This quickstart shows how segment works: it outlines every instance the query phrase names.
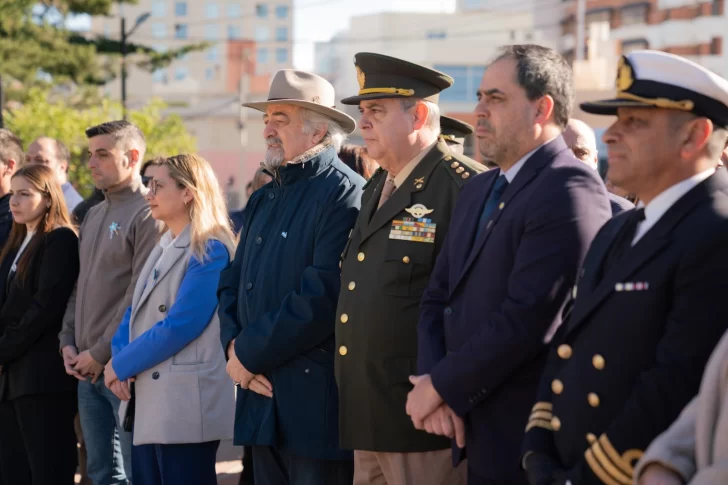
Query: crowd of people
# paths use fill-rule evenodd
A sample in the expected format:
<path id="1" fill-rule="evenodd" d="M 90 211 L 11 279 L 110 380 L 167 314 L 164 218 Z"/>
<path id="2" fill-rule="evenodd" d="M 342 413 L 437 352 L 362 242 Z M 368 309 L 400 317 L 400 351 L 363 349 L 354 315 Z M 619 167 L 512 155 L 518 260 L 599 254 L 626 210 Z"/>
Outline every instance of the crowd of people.
<path id="1" fill-rule="evenodd" d="M 91 485 L 214 485 L 218 445 L 229 438 L 245 449 L 240 484 L 273 485 L 678 485 L 728 484 L 725 437 L 727 325 L 721 299 L 727 293 L 728 187 L 728 81 L 681 56 L 638 50 L 620 58 L 614 99 L 581 103 L 584 112 L 617 117 L 603 136 L 609 152 L 607 184 L 601 179 L 594 131 L 571 116 L 574 100 L 572 69 L 556 51 L 536 45 L 504 46 L 487 68 L 479 86 L 475 127 L 440 115 L 438 98 L 454 81 L 442 72 L 381 54 L 357 53 L 354 62 L 360 90 L 341 102 L 359 107 L 359 122 L 335 107 L 334 87 L 318 75 L 296 70 L 280 70 L 272 80 L 267 100 L 244 105 L 262 113 L 267 150 L 242 211 L 229 213 L 211 164 L 193 153 L 145 161 L 145 134 L 128 121 L 111 121 L 88 129 L 88 166 L 96 191 L 84 202 L 67 180 L 69 153 L 61 142 L 42 136 L 27 147 L 8 130 L 0 130 L 0 485 L 71 485 L 78 468 Z M 464 138 L 475 134 L 482 163 L 463 156 Z M 358 125 L 366 148 L 343 144 Z"/>

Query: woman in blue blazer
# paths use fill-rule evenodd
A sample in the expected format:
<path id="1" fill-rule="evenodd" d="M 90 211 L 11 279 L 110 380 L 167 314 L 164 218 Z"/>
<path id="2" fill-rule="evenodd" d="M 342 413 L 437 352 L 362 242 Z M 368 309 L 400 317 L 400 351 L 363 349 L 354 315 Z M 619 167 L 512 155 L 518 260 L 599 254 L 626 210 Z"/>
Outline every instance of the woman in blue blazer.
<path id="1" fill-rule="evenodd" d="M 235 244 L 219 184 L 209 164 L 196 155 L 180 155 L 158 161 L 147 197 L 154 218 L 165 223 L 167 231 L 151 254 L 137 282 L 133 299 L 112 342 L 112 359 L 105 368 L 105 384 L 127 404 L 134 393 L 134 405 L 122 405 L 120 411 L 122 422 L 133 418 L 132 481 L 135 485 L 159 485 L 171 483 L 178 485 L 216 485 L 215 461 L 219 440 L 232 437 L 234 413 L 234 389 L 225 372 L 226 362 L 221 346 L 216 293 L 220 272 L 228 263 Z"/>

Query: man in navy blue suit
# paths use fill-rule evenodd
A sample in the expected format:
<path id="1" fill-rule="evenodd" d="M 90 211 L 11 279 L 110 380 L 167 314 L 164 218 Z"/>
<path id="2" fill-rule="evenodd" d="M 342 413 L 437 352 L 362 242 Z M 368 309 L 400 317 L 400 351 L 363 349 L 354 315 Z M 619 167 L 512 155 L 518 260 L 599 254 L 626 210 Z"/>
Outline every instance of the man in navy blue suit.
<path id="1" fill-rule="evenodd" d="M 476 135 L 482 151 L 500 167 L 475 177 L 462 191 L 454 211 L 450 229 L 421 304 L 421 316 L 418 332 L 418 376 L 410 378 L 415 387 L 408 396 L 407 410 L 416 428 L 453 437 L 458 419 L 464 420 L 470 484 L 526 484 L 526 478 L 519 462 L 520 447 L 547 353 L 547 343 L 561 321 L 561 312 L 588 246 L 600 227 L 612 216 L 605 188 L 595 171 L 574 157 L 561 136 L 574 100 L 572 72 L 565 60 L 553 50 L 532 44 L 504 47 L 495 61 L 487 68 L 478 91 Z M 454 459 L 458 463 L 463 454 L 456 449 Z"/>

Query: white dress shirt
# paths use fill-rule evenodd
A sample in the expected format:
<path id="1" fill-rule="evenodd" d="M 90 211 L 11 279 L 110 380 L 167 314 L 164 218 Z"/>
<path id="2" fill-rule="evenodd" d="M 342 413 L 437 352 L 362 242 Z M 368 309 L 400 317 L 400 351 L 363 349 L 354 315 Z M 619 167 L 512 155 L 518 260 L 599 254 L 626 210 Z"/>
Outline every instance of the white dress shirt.
<path id="1" fill-rule="evenodd" d="M 509 184 L 512 183 L 518 173 L 526 162 L 534 153 L 547 144 L 552 142 L 556 138 L 554 138 L 537 147 L 533 150 L 529 152 L 512 166 L 505 172 L 501 171 L 505 176 Z"/>
<path id="2" fill-rule="evenodd" d="M 697 174 L 674 185 L 664 191 L 657 196 L 645 206 L 640 201 L 638 208 L 644 207 L 645 219 L 639 223 L 632 242 L 632 247 L 649 231 L 674 204 L 692 189 L 715 173 L 716 168 L 712 168 Z"/>

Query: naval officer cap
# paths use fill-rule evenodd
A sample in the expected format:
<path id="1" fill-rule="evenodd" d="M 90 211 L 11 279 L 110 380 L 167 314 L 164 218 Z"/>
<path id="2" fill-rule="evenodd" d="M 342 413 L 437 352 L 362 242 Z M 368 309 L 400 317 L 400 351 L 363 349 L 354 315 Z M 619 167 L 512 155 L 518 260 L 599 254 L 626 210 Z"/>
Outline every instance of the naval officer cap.
<path id="1" fill-rule="evenodd" d="M 444 140 L 462 145 L 464 145 L 466 136 L 471 134 L 475 131 L 473 127 L 467 123 L 450 117 L 441 115 L 440 118 L 441 136 Z"/>
<path id="2" fill-rule="evenodd" d="M 620 58 L 616 82 L 617 93 L 615 98 L 592 102 L 585 102 L 580 105 L 585 112 L 603 115 L 615 115 L 619 107 L 652 107 L 674 109 L 693 113 L 698 116 L 708 118 L 718 127 L 728 128 L 728 81 L 698 64 L 679 56 L 662 52 L 649 50 L 638 50 Z"/>
<path id="3" fill-rule="evenodd" d="M 355 55 L 354 59 L 359 87 L 358 94 L 344 99 L 340 102 L 349 105 L 358 105 L 360 101 L 387 98 L 419 98 L 437 103 L 441 91 L 451 86 L 454 80 L 446 74 L 420 65 L 396 58 L 380 54 L 362 52 Z"/>

